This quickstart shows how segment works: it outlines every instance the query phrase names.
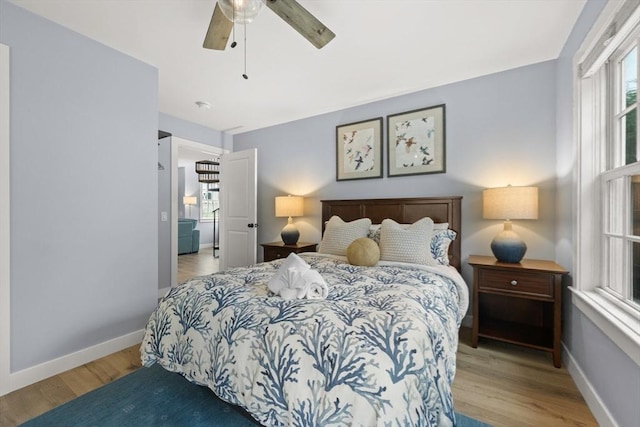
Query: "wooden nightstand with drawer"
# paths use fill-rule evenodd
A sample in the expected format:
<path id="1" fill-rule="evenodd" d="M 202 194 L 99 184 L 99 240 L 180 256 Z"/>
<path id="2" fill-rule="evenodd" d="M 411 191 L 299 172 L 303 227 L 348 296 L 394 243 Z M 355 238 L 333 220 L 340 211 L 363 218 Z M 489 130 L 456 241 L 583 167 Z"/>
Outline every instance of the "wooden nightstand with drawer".
<path id="1" fill-rule="evenodd" d="M 260 245 L 263 246 L 263 258 L 265 262 L 272 261 L 281 258 L 286 258 L 291 253 L 314 252 L 316 251 L 317 244 L 315 243 L 299 242 L 292 245 L 286 245 L 282 242 L 275 242 L 271 243 L 264 243 Z"/>
<path id="2" fill-rule="evenodd" d="M 486 256 L 470 255 L 468 261 L 474 271 L 474 282 L 472 347 L 477 347 L 479 337 L 489 338 L 520 345 L 552 353 L 555 367 L 561 367 L 561 286 L 562 276 L 568 272 L 553 261 L 524 259 L 519 263 L 499 263 L 494 257 Z"/>

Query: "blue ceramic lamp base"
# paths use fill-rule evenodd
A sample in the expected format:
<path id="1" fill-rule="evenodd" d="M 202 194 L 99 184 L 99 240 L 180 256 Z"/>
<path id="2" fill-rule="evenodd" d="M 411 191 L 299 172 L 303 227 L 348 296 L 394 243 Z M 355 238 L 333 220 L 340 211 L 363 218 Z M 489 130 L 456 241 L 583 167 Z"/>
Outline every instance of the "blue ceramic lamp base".
<path id="1" fill-rule="evenodd" d="M 300 234 L 296 227 L 292 223 L 288 223 L 283 229 L 281 233 L 281 238 L 283 242 L 287 245 L 292 245 L 296 244 L 299 238 Z"/>
<path id="2" fill-rule="evenodd" d="M 511 222 L 507 221 L 504 224 L 504 230 L 499 233 L 491 242 L 491 248 L 494 255 L 498 261 L 508 263 L 519 263 L 526 253 L 527 247 L 524 241 L 520 237 L 520 236 L 511 229 Z"/>

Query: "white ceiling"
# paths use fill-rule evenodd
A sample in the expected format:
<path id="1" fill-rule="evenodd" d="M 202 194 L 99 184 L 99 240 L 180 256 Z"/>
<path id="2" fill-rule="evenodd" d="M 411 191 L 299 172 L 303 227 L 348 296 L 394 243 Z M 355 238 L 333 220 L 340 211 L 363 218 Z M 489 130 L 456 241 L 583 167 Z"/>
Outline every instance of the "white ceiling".
<path id="1" fill-rule="evenodd" d="M 223 52 L 201 48 L 216 0 L 10 0 L 14 3 L 159 68 L 159 107 L 161 112 L 215 129 L 238 133 L 299 119 L 512 68 L 557 58 L 584 4 L 585 0 L 298 0 L 336 34 L 336 38 L 321 50 L 316 49 L 265 6 L 254 22 L 247 26 L 247 72 L 250 80 L 244 80 L 242 26 L 236 29 L 237 47 Z M 199 109 L 195 103 L 200 100 L 211 102 L 211 109 Z"/>

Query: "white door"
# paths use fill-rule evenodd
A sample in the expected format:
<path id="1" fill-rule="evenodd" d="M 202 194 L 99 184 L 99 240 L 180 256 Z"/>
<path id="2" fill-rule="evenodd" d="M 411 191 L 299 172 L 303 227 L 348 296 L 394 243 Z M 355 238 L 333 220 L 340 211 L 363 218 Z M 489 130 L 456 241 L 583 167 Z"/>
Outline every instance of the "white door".
<path id="1" fill-rule="evenodd" d="M 232 267 L 246 266 L 256 263 L 257 242 L 257 149 L 223 154 L 220 159 L 220 253 L 219 264 L 220 272 Z"/>

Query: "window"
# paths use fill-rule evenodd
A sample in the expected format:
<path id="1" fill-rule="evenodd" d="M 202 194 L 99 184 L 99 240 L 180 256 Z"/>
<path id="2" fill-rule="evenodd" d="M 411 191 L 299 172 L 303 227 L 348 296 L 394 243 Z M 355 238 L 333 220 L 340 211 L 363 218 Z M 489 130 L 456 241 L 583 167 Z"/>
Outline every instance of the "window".
<path id="1" fill-rule="evenodd" d="M 216 184 L 200 183 L 200 220 L 209 221 L 213 221 L 214 217 L 214 212 L 217 214 L 219 206 L 218 196 L 219 194 L 218 189 Z M 216 214 L 216 220 L 218 217 Z"/>
<path id="2" fill-rule="evenodd" d="M 635 31 L 612 55 L 605 70 L 606 87 L 611 88 L 604 97 L 610 106 L 611 113 L 606 118 L 606 127 L 610 129 L 602 142 L 605 159 L 600 175 L 601 181 L 603 222 L 602 226 L 603 246 L 603 262 L 602 287 L 615 298 L 635 309 L 640 309 L 640 276 L 637 271 L 640 266 L 640 164 L 638 160 L 638 136 L 637 127 L 639 107 L 637 95 L 638 73 L 638 50 L 640 43 L 639 32 Z"/>
<path id="3" fill-rule="evenodd" d="M 633 359 L 640 363 L 640 256 L 640 146 L 637 126 L 640 104 L 637 95 L 639 71 L 640 29 L 640 10 L 635 1 L 609 3 L 611 8 L 602 12 L 609 19 L 602 19 L 585 40 L 583 46 L 589 46 L 578 54 L 577 100 L 579 118 L 577 208 L 578 221 L 576 230 L 577 254 L 573 302 Z"/>

